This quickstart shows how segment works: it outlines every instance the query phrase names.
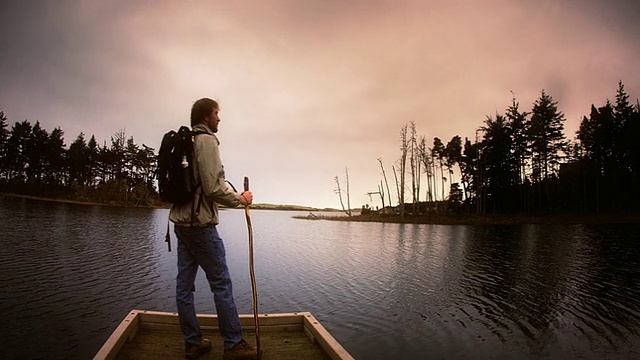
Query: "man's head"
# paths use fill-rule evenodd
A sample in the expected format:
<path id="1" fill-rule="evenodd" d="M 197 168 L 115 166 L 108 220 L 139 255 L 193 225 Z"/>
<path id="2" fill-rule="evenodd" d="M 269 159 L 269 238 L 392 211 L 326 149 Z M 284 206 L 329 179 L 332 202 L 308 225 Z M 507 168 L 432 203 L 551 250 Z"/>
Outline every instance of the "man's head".
<path id="1" fill-rule="evenodd" d="M 203 98 L 194 102 L 191 112 L 191 125 L 192 127 L 199 124 L 204 124 L 210 128 L 214 133 L 218 131 L 218 123 L 221 121 L 218 115 L 219 111 L 219 106 L 217 102 L 211 99 L 207 98 Z"/>

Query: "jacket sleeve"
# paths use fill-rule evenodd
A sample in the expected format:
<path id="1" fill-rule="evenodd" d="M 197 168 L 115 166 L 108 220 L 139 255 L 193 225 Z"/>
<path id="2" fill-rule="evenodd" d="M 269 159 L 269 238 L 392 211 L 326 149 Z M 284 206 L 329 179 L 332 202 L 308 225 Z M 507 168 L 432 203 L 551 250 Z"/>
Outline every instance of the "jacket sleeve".
<path id="1" fill-rule="evenodd" d="M 240 205 L 240 194 L 236 193 L 225 181 L 224 169 L 220 158 L 219 145 L 217 138 L 212 135 L 201 135 L 196 137 L 194 149 L 194 153 L 199 169 L 200 181 L 205 198 L 212 199 L 216 202 L 227 206 L 234 207 Z"/>

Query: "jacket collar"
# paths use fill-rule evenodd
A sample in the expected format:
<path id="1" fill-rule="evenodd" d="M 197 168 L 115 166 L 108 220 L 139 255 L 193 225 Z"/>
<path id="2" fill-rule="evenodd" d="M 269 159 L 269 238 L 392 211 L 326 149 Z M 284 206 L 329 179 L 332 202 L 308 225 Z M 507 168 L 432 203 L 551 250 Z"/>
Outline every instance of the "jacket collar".
<path id="1" fill-rule="evenodd" d="M 192 127 L 192 131 L 203 131 L 212 136 L 215 138 L 218 144 L 219 145 L 220 145 L 220 141 L 219 140 L 215 134 L 209 127 L 204 124 L 198 124 Z"/>
<path id="2" fill-rule="evenodd" d="M 202 131 L 207 132 L 207 133 L 212 135 L 214 134 L 212 130 L 207 126 L 204 124 L 198 124 L 194 126 L 193 125 L 192 131 Z"/>

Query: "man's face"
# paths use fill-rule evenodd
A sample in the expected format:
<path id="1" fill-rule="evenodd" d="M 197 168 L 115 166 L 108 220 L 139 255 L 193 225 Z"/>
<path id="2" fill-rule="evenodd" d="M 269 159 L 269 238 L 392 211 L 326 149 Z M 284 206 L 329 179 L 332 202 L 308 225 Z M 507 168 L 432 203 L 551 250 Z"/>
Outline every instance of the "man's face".
<path id="1" fill-rule="evenodd" d="M 208 127 L 215 133 L 218 131 L 218 125 L 220 121 L 219 115 L 219 109 L 215 108 L 214 108 L 209 116 L 205 117 L 205 122 Z"/>

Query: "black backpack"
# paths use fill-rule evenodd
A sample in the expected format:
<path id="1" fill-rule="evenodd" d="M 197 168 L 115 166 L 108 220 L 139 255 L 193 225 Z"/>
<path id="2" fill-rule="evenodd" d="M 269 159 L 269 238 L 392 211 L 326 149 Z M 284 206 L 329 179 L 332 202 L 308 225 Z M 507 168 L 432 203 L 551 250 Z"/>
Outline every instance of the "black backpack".
<path id="1" fill-rule="evenodd" d="M 157 161 L 158 168 L 157 172 L 159 187 L 159 193 L 161 200 L 176 205 L 183 205 L 193 200 L 195 191 L 199 185 L 195 180 L 193 172 L 194 142 L 195 135 L 207 133 L 203 131 L 192 132 L 187 126 L 181 126 L 178 131 L 171 130 L 164 135 L 161 144 Z"/>
<path id="2" fill-rule="evenodd" d="M 193 172 L 194 145 L 194 139 L 196 135 L 207 133 L 203 131 L 192 132 L 187 126 L 181 126 L 178 131 L 171 130 L 164 135 L 161 144 L 157 160 L 157 174 L 159 186 L 160 199 L 175 205 L 183 205 L 188 203 L 194 199 L 195 190 L 201 185 L 194 180 L 195 176 Z M 165 238 L 170 252 L 171 248 L 168 220 L 167 225 L 167 230 Z M 192 221 L 196 207 L 194 201 L 192 205 L 191 213 Z M 202 199 L 202 192 L 197 205 L 198 210 Z"/>

